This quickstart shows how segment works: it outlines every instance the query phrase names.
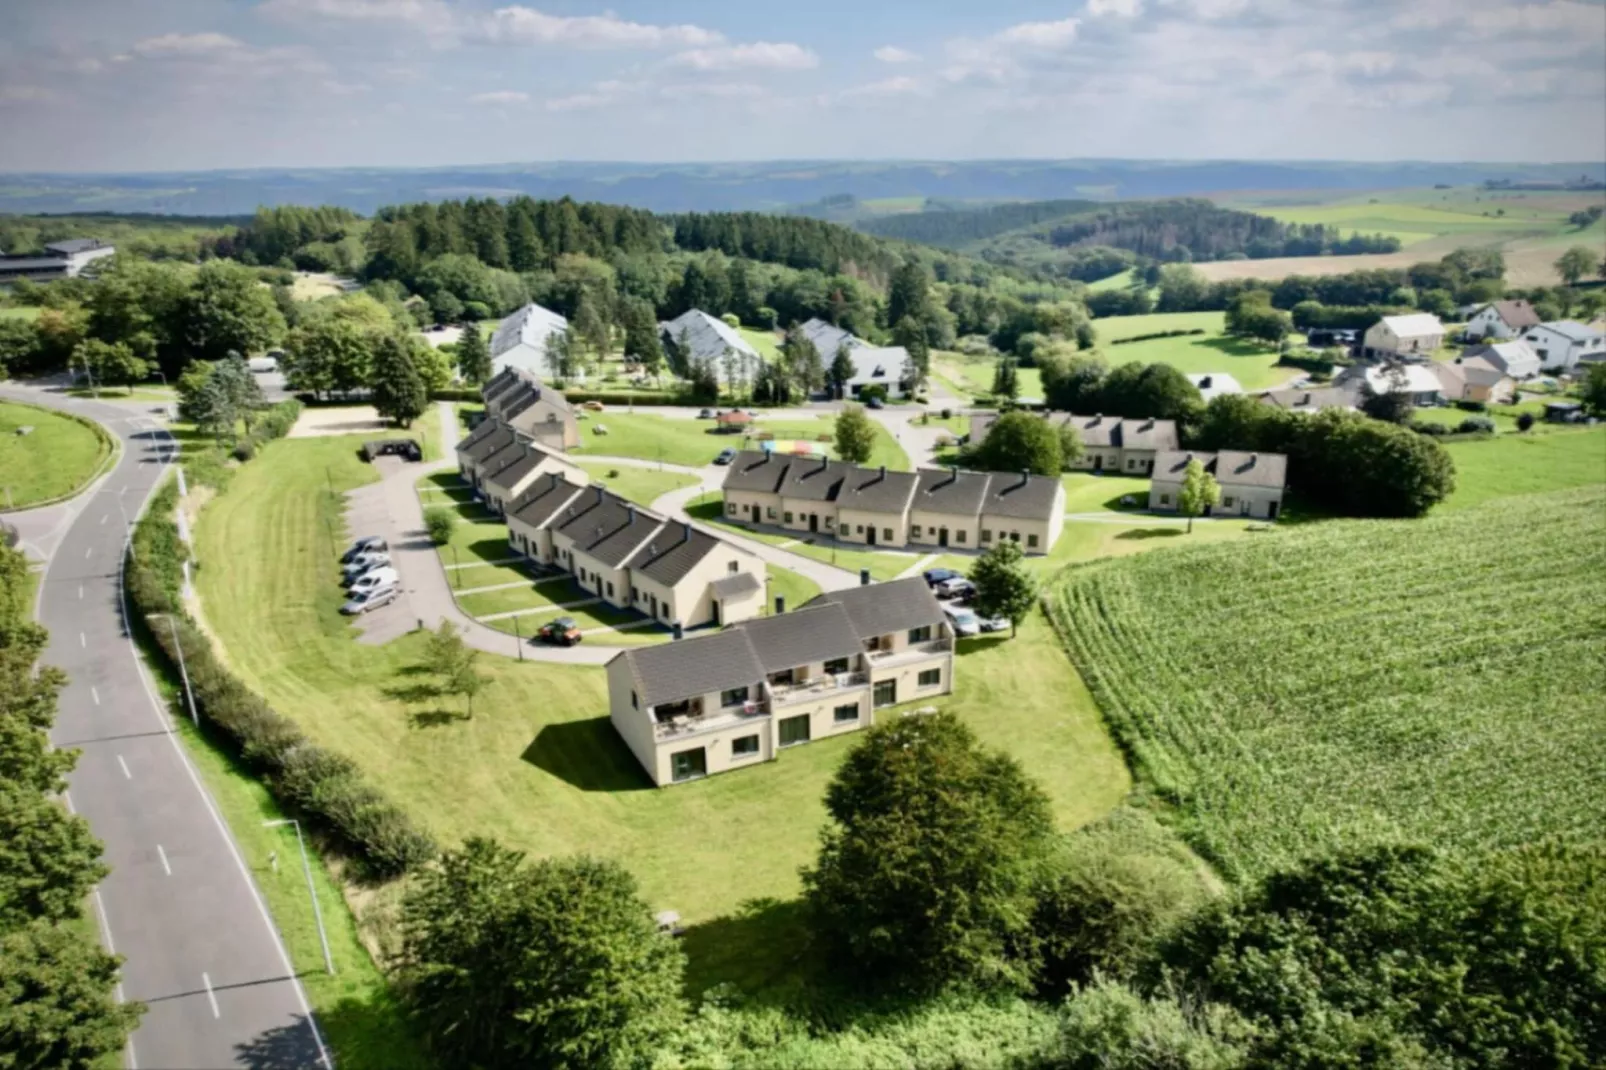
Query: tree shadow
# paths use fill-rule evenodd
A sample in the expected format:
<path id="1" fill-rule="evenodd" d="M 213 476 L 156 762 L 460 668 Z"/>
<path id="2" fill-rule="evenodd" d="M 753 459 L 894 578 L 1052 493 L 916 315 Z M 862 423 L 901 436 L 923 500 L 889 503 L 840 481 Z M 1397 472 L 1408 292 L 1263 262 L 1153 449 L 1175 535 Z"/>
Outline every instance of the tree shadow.
<path id="1" fill-rule="evenodd" d="M 1123 531 L 1115 536 L 1119 540 L 1136 541 L 1180 537 L 1188 533 L 1182 527 L 1168 527 L 1166 528 L 1140 528 Z"/>
<path id="2" fill-rule="evenodd" d="M 428 702 L 443 696 L 445 692 L 437 683 L 425 681 L 397 684 L 384 688 L 383 693 L 387 698 L 407 704 Z"/>
<path id="3" fill-rule="evenodd" d="M 347 997 L 319 1011 L 314 1020 L 327 1048 L 339 1051 L 341 1070 L 427 1070 L 435 1064 L 426 1056 L 422 1040 L 397 1002 L 385 994 L 369 999 Z M 269 1029 L 236 1046 L 237 1063 L 252 1070 L 298 1070 L 321 1065 L 313 1035 L 305 1017 L 298 1014 L 291 1023 Z"/>
<path id="4" fill-rule="evenodd" d="M 521 756 L 523 760 L 581 790 L 589 792 L 623 792 L 650 789 L 654 786 L 614 729 L 609 718 L 603 716 L 582 720 L 545 725 Z"/>
<path id="5" fill-rule="evenodd" d="M 785 900 L 761 898 L 743 901 L 734 913 L 687 927 L 681 941 L 688 960 L 684 984 L 686 996 L 695 1001 L 715 986 L 732 985 L 750 1001 L 791 1007 L 805 998 L 815 976 L 806 908 L 801 899 Z"/>
<path id="6" fill-rule="evenodd" d="M 1146 504 L 1146 496 L 1144 492 L 1130 491 L 1115 496 L 1105 501 L 1102 505 L 1102 509 L 1118 512 L 1129 512 L 1143 509 Z M 1125 502 L 1130 498 L 1130 504 Z"/>
<path id="7" fill-rule="evenodd" d="M 1263 357 L 1273 355 L 1277 352 L 1275 348 L 1249 340 L 1228 336 L 1220 336 L 1199 339 L 1192 342 L 1192 346 L 1214 349 L 1226 356 L 1235 357 Z"/>
<path id="8" fill-rule="evenodd" d="M 443 727 L 467 719 L 467 714 L 437 708 L 435 709 L 410 712 L 408 719 L 411 726 L 417 728 Z"/>

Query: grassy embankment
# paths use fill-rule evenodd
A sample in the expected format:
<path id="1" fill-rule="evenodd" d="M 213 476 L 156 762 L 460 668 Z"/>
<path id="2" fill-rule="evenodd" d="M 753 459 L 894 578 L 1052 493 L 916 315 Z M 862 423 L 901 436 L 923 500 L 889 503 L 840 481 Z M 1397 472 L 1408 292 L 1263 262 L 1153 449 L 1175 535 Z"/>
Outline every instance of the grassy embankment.
<path id="1" fill-rule="evenodd" d="M 116 450 L 115 442 L 96 426 L 53 410 L 0 400 L 0 509 L 18 509 L 72 495 L 104 469 Z M 27 435 L 17 433 L 22 426 L 33 428 Z"/>

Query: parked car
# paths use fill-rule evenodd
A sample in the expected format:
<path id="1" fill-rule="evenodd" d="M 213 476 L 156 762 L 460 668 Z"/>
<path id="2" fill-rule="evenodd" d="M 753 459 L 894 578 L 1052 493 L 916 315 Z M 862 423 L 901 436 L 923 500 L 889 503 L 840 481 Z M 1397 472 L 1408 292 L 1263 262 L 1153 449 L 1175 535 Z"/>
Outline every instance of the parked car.
<path id="1" fill-rule="evenodd" d="M 715 457 L 712 463 L 716 465 L 727 465 L 731 464 L 737 452 L 732 448 L 725 448 Z"/>
<path id="2" fill-rule="evenodd" d="M 884 403 L 879 396 L 872 396 L 866 403 L 867 408 L 873 410 L 879 410 L 885 407 Z"/>
<path id="3" fill-rule="evenodd" d="M 716 414 L 714 410 L 707 408 L 701 408 L 697 415 L 697 419 L 713 419 Z"/>
<path id="4" fill-rule="evenodd" d="M 948 616 L 952 629 L 957 636 L 964 637 L 972 637 L 980 634 L 982 627 L 980 620 L 973 612 L 960 606 L 950 605 L 943 605 L 943 612 Z"/>
<path id="5" fill-rule="evenodd" d="M 997 616 L 990 617 L 971 611 L 976 617 L 982 632 L 988 633 L 1008 630 L 1011 626 L 1010 620 L 1006 617 Z"/>
<path id="6" fill-rule="evenodd" d="M 923 576 L 929 587 L 935 588 L 939 584 L 952 579 L 964 579 L 962 573 L 948 568 L 935 568 L 924 571 Z"/>
<path id="7" fill-rule="evenodd" d="M 537 631 L 535 638 L 539 641 L 555 645 L 572 646 L 582 641 L 582 634 L 575 620 L 568 617 L 559 617 L 545 624 Z"/>
<path id="8" fill-rule="evenodd" d="M 353 595 L 361 593 L 365 594 L 386 585 L 396 585 L 399 581 L 399 576 L 395 569 L 387 566 L 374 569 L 365 573 L 354 581 L 350 586 L 350 590 Z"/>
<path id="9" fill-rule="evenodd" d="M 396 598 L 398 591 L 395 583 L 386 583 L 365 591 L 354 593 L 341 607 L 340 612 L 345 615 L 358 615 L 388 604 Z"/>
<path id="10" fill-rule="evenodd" d="M 597 412 L 601 412 L 605 411 L 604 403 L 597 400 L 589 400 L 582 403 L 582 407 L 590 411 Z"/>
<path id="11" fill-rule="evenodd" d="M 342 585 L 349 586 L 366 573 L 380 567 L 390 567 L 392 563 L 389 555 L 385 553 L 373 553 L 360 556 L 343 569 Z"/>
<path id="12" fill-rule="evenodd" d="M 343 554 L 341 560 L 342 564 L 349 563 L 359 555 L 365 552 L 377 550 L 382 551 L 388 550 L 388 544 L 384 538 L 377 536 L 369 536 L 358 540 Z"/>
<path id="13" fill-rule="evenodd" d="M 968 601 L 975 593 L 975 587 L 970 581 L 962 576 L 945 580 L 936 585 L 933 590 L 937 598 L 941 600 L 947 600 Z"/>

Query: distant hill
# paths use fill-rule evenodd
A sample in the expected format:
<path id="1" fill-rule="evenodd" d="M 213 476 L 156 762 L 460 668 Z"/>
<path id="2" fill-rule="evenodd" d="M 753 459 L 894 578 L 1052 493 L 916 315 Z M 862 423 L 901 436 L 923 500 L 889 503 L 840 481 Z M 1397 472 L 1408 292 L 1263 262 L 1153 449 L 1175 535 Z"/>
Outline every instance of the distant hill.
<path id="1" fill-rule="evenodd" d="M 259 205 L 335 205 L 371 215 L 381 205 L 471 197 L 570 197 L 669 212 L 735 210 L 776 211 L 845 194 L 865 202 L 930 198 L 961 202 L 1044 201 L 1083 198 L 1105 201 L 1195 196 L 1229 190 L 1348 190 L 1480 184 L 1488 180 L 1556 182 L 1580 178 L 1606 179 L 1606 164 L 1236 161 L 1009 160 L 1001 161 L 788 161 L 700 164 L 585 163 L 527 163 L 438 168 L 273 169 L 130 174 L 0 174 L 0 213 L 93 211 L 218 215 L 250 214 Z"/>
<path id="2" fill-rule="evenodd" d="M 1004 204 L 980 208 L 946 207 L 918 212 L 874 217 L 858 223 L 860 229 L 873 234 L 954 249 L 960 249 L 997 235 L 1045 221 L 1096 210 L 1102 204 L 1091 200 L 1051 200 Z"/>

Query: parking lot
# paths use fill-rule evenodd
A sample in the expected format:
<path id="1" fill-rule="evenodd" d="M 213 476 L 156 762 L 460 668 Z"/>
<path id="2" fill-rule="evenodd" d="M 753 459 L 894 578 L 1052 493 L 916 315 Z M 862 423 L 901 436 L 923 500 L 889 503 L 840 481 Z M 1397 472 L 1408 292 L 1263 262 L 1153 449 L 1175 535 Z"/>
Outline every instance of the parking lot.
<path id="1" fill-rule="evenodd" d="M 357 538 L 376 535 L 387 540 L 392 564 L 399 574 L 398 596 L 390 603 L 352 618 L 361 641 L 378 645 L 403 635 L 417 626 L 421 615 L 414 610 L 413 599 L 420 567 L 434 567 L 434 551 L 423 529 L 405 530 L 395 522 L 396 514 L 388 503 L 386 489 L 391 480 L 384 478 L 348 492 L 345 515 L 348 536 L 341 545 L 342 550 Z M 416 472 L 420 467 L 393 456 L 377 458 L 375 465 L 382 477 L 394 475 L 400 468 Z"/>

